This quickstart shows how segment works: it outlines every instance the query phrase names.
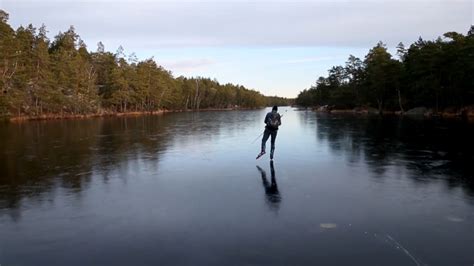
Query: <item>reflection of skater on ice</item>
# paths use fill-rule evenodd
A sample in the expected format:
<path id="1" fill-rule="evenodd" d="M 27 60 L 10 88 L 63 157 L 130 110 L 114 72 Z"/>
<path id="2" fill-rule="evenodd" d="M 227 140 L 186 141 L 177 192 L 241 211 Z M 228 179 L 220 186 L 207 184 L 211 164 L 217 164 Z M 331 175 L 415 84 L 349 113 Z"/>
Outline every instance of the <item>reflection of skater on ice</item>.
<path id="1" fill-rule="evenodd" d="M 266 200 L 270 207 L 278 209 L 281 201 L 281 196 L 278 190 L 278 188 L 276 180 L 274 166 L 273 161 L 270 161 L 271 175 L 271 182 L 269 182 L 267 178 L 266 173 L 261 167 L 257 166 L 257 168 L 260 172 L 261 173 L 262 183 L 264 187 L 265 191 Z"/>

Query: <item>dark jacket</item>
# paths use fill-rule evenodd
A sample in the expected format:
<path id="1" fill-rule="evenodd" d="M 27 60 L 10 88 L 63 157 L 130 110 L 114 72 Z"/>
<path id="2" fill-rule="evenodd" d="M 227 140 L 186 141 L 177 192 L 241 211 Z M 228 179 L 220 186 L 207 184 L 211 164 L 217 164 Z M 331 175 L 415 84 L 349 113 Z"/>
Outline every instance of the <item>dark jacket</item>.
<path id="1" fill-rule="evenodd" d="M 281 117 L 279 113 L 268 112 L 264 120 L 264 122 L 266 125 L 266 129 L 273 130 L 278 130 L 278 128 L 281 124 Z"/>

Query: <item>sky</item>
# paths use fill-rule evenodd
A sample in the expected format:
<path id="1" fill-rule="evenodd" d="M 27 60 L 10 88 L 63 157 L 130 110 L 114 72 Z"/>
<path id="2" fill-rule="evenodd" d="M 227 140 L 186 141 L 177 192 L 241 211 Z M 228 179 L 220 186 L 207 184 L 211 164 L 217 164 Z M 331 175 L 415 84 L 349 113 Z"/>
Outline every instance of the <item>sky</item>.
<path id="1" fill-rule="evenodd" d="M 0 0 L 0 8 L 10 14 L 9 24 L 15 28 L 32 24 L 37 28 L 45 24 L 51 39 L 61 31 L 66 31 L 72 24 L 90 51 L 95 51 L 100 40 L 105 46 L 105 50 L 114 52 L 122 45 L 126 54 L 134 53 L 141 60 L 153 57 L 156 62 L 172 72 L 174 76 L 198 76 L 214 78 L 221 83 L 232 83 L 255 89 L 268 96 L 296 97 L 299 92 L 313 85 L 319 76 L 326 76 L 329 68 L 336 65 L 343 65 L 350 54 L 363 58 L 378 41 L 383 41 L 395 57 L 395 47 L 400 42 L 409 45 L 419 38 L 434 39 L 446 32 L 453 31 L 465 34 L 474 22 L 474 0 L 317 0 L 310 1 L 266 0 L 223 0 L 219 1 L 177 0 L 133 0 L 79 0 Z"/>

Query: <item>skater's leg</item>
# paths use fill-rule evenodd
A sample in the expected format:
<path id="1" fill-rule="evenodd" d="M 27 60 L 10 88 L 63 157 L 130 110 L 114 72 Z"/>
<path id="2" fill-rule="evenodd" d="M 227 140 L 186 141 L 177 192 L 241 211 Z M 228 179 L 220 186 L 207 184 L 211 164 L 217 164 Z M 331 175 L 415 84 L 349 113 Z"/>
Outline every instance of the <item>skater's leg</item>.
<path id="1" fill-rule="evenodd" d="M 266 149 L 266 143 L 268 139 L 270 136 L 270 132 L 266 129 L 265 129 L 262 139 L 261 149 L 261 153 L 264 153 Z"/>
<path id="2" fill-rule="evenodd" d="M 273 158 L 275 147 L 275 142 L 277 134 L 277 131 L 276 130 L 271 132 L 271 146 L 270 159 L 274 159 Z"/>

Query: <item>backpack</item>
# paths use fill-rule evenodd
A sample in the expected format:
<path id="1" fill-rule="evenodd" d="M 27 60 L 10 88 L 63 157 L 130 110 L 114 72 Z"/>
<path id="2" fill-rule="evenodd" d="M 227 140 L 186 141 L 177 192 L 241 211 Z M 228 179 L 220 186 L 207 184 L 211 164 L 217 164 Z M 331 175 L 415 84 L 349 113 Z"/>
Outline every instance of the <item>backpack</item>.
<path id="1" fill-rule="evenodd" d="M 279 114 L 277 113 L 272 113 L 272 115 L 270 117 L 270 121 L 269 125 L 274 128 L 278 128 L 279 124 Z"/>

